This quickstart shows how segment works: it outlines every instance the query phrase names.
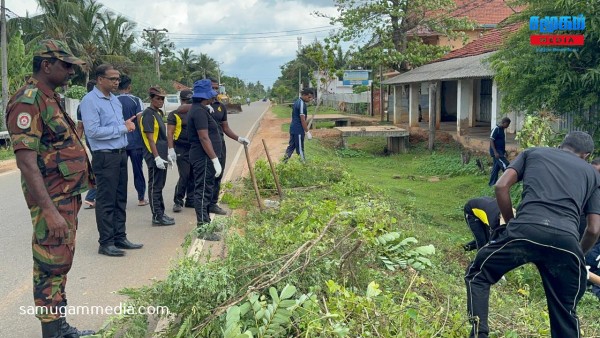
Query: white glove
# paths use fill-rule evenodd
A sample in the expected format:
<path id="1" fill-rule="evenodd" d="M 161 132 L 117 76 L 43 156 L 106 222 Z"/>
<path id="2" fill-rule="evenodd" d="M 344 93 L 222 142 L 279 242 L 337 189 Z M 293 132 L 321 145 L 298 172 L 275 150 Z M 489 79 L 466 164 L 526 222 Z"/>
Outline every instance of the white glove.
<path id="1" fill-rule="evenodd" d="M 211 114 L 214 113 L 214 108 L 210 105 L 208 105 L 207 108 Z"/>
<path id="2" fill-rule="evenodd" d="M 242 136 L 238 137 L 237 141 L 242 144 L 249 145 L 250 145 L 250 140 L 244 137 L 240 137 Z"/>
<path id="3" fill-rule="evenodd" d="M 168 151 L 168 162 L 169 160 L 172 164 L 176 162 L 177 158 L 177 155 L 174 149 L 175 148 L 169 148 Z"/>
<path id="4" fill-rule="evenodd" d="M 166 161 L 159 156 L 158 155 L 155 159 L 155 163 L 158 169 L 166 170 L 166 166 L 170 162 Z"/>
<path id="5" fill-rule="evenodd" d="M 308 132 L 307 130 L 306 135 L 307 139 L 310 140 L 312 139 L 312 135 L 309 130 Z"/>
<path id="6" fill-rule="evenodd" d="M 211 159 L 212 162 L 216 172 L 215 174 L 215 178 L 217 178 L 221 175 L 222 171 L 222 168 L 220 163 L 218 157 L 213 158 L 215 159 Z"/>
<path id="7" fill-rule="evenodd" d="M 590 276 L 590 266 L 586 266 L 586 271 L 587 275 L 586 276 L 586 280 L 589 280 Z"/>

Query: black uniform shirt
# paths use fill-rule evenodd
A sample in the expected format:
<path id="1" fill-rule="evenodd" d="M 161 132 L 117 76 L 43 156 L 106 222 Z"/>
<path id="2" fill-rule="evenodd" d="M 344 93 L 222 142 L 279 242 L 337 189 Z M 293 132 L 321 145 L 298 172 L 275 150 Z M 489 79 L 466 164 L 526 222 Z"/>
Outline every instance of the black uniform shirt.
<path id="1" fill-rule="evenodd" d="M 523 182 L 522 200 L 517 211 L 517 217 L 510 222 L 519 223 L 538 224 L 569 232 L 579 239 L 578 227 L 581 213 L 590 214 L 600 214 L 600 175 L 593 167 L 573 153 L 555 148 L 530 148 L 521 153 L 508 167 L 517 171 L 519 181 Z"/>
<path id="2" fill-rule="evenodd" d="M 211 115 L 208 109 L 200 103 L 193 102 L 188 114 L 188 131 L 189 141 L 191 146 L 190 155 L 197 153 L 202 156 L 206 156 L 206 153 L 203 148 L 197 132 L 199 130 L 208 130 L 208 134 L 214 151 L 217 157 L 221 156 L 223 141 L 219 131 L 220 128 L 215 120 Z"/>
<path id="3" fill-rule="evenodd" d="M 213 117 L 217 122 L 221 128 L 220 130 L 221 136 L 223 136 L 223 132 L 222 127 L 223 122 L 227 121 L 227 111 L 225 105 L 218 101 L 217 101 L 210 105 L 214 108 L 214 112 L 212 115 Z"/>
<path id="4" fill-rule="evenodd" d="M 167 125 L 175 126 L 174 135 L 174 145 L 180 147 L 189 148 L 190 146 L 188 138 L 187 123 L 188 125 L 188 113 L 189 107 L 185 107 L 188 105 L 182 105 L 177 109 L 169 113 L 167 119 Z"/>
<path id="5" fill-rule="evenodd" d="M 140 130 L 142 134 L 142 138 L 145 146 L 144 149 L 144 157 L 154 159 L 154 155 L 152 154 L 146 132 L 152 132 L 153 134 L 154 140 L 159 156 L 165 160 L 167 159 L 168 149 L 167 143 L 166 128 L 162 118 L 162 114 L 150 107 L 148 107 L 143 112 L 141 118 Z"/>
<path id="6" fill-rule="evenodd" d="M 499 207 L 495 198 L 487 197 L 482 197 L 469 200 L 466 204 L 464 208 L 464 212 L 468 214 L 472 215 L 480 220 L 485 224 L 489 226 L 493 229 L 496 229 L 500 224 L 500 211 Z"/>

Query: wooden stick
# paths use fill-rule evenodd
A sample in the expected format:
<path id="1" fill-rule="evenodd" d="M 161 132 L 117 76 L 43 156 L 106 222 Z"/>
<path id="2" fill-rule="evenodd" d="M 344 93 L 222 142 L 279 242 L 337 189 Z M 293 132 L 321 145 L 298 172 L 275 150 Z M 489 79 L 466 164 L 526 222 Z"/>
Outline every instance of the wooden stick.
<path id="1" fill-rule="evenodd" d="M 589 276 L 588 280 L 592 283 L 596 285 L 600 286 L 600 276 L 594 273 L 590 272 L 589 271 Z"/>
<path id="2" fill-rule="evenodd" d="M 260 211 L 262 211 L 265 209 L 263 205 L 257 183 L 253 168 L 251 162 L 250 158 L 247 144 L 244 144 L 245 155 L 247 160 L 249 171 L 253 185 L 255 191 L 258 204 Z"/>
<path id="3" fill-rule="evenodd" d="M 272 172 L 280 199 L 284 198 L 283 197 L 283 193 L 282 190 L 277 173 L 276 172 L 275 167 L 270 157 L 268 149 L 266 143 L 264 139 L 262 139 L 262 141 L 265 151 Z"/>

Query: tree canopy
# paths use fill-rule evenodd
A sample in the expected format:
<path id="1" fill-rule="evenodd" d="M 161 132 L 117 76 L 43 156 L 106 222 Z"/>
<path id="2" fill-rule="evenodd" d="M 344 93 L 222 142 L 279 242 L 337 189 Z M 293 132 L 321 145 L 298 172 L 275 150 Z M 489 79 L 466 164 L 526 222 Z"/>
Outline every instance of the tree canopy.
<path id="1" fill-rule="evenodd" d="M 399 71 L 405 71 L 413 67 L 422 65 L 441 56 L 448 51 L 447 47 L 437 46 L 423 43 L 422 39 L 417 36 L 417 31 L 427 31 L 457 39 L 462 37 L 461 31 L 474 28 L 468 19 L 448 15 L 449 11 L 456 7 L 454 0 L 378 0 L 372 1 L 334 0 L 338 12 L 338 16 L 331 16 L 319 13 L 316 14 L 329 18 L 332 25 L 341 25 L 341 29 L 333 36 L 333 42 L 350 41 L 362 46 L 361 51 L 357 55 L 358 59 L 367 60 L 371 64 L 377 65 L 381 64 Z"/>
<path id="2" fill-rule="evenodd" d="M 529 113 L 548 111 L 560 114 L 587 109 L 598 104 L 598 95 L 600 91 L 600 33 L 600 1 L 578 1 L 566 0 L 556 1 L 520 0 L 517 5 L 526 6 L 522 12 L 512 18 L 515 21 L 523 23 L 523 27 L 506 42 L 503 47 L 491 59 L 491 64 L 496 73 L 496 80 L 502 92 L 502 111 L 514 110 Z M 534 33 L 529 28 L 529 17 L 534 16 L 576 16 L 582 13 L 586 19 L 584 46 L 572 50 L 552 51 L 542 51 L 530 44 L 530 35 Z M 572 31 L 568 34 L 578 34 Z"/>

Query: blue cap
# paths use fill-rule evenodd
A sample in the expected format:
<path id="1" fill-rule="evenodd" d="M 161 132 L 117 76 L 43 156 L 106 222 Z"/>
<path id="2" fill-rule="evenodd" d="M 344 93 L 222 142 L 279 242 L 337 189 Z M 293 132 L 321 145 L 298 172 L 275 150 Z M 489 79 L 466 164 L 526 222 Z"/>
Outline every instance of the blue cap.
<path id="1" fill-rule="evenodd" d="M 213 98 L 213 97 L 217 96 L 217 92 L 216 91 L 212 89 L 212 82 L 208 79 L 201 79 L 203 80 L 199 80 L 194 83 L 193 94 L 192 98 L 209 99 Z"/>

